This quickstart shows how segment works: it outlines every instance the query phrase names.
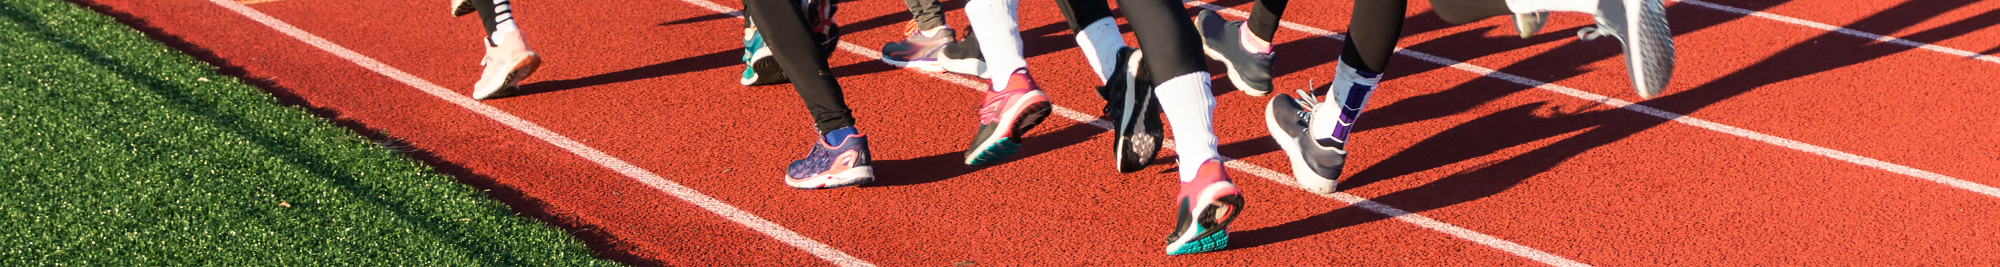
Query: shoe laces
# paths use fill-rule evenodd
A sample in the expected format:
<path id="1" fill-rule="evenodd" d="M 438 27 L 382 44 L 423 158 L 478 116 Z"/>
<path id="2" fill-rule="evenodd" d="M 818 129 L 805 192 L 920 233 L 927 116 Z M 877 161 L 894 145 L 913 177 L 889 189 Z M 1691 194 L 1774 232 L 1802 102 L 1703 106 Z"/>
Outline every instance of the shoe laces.
<path id="1" fill-rule="evenodd" d="M 1309 78 L 1309 85 L 1303 89 L 1295 89 L 1297 93 L 1300 97 L 1293 99 L 1295 102 L 1303 107 L 1301 113 L 1304 114 L 1309 114 L 1316 105 L 1323 101 L 1318 100 L 1319 96 L 1314 95 L 1312 92 L 1312 88 L 1316 88 L 1316 81 L 1310 80 Z M 1306 119 L 1310 116 L 1302 116 L 1302 120 Z"/>
<path id="2" fill-rule="evenodd" d="M 1294 114 L 1298 117 L 1297 123 L 1303 126 L 1310 125 L 1314 107 L 1322 102 L 1319 97 L 1312 93 L 1312 88 L 1317 88 L 1315 81 L 1309 79 L 1309 86 L 1304 89 L 1295 89 L 1297 93 L 1300 97 L 1292 99 L 1302 108 Z M 1302 135 L 1309 135 L 1310 132 L 1309 127 L 1301 127 L 1300 131 Z"/>

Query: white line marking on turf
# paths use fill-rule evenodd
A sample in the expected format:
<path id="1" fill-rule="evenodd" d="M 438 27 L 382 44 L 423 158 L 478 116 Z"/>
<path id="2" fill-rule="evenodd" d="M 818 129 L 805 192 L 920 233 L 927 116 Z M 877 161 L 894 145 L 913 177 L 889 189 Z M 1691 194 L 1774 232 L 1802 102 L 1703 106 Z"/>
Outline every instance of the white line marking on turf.
<path id="1" fill-rule="evenodd" d="M 1396 53 L 1437 64 L 1443 65 L 1488 77 L 1504 80 L 1609 106 L 1633 111 L 1712 131 L 1733 135 L 1847 162 L 1909 176 L 1993 197 L 2000 198 L 2000 188 L 1955 178 L 1910 167 L 1779 137 L 1662 110 L 1614 98 L 1498 71 L 1425 53 L 1398 47 Z M 1338 40 L 1345 38 L 1323 29 L 1286 22 L 1280 22 L 1285 27 Z M 1188 4 L 1214 10 L 1226 8 L 1195 0 L 1186 0 Z M 1223 12 L 1241 17 L 1247 17 L 1247 12 L 1230 9 Z"/>
<path id="2" fill-rule="evenodd" d="M 1402 221 L 1484 245 L 1550 265 L 1561 266 L 1591 266 L 1576 261 L 1461 227 L 1343 192 L 1338 192 L 1321 196 L 1337 200 Z M 1292 176 L 1275 171 L 1253 164 L 1218 155 L 1227 167 L 1236 169 L 1293 188 L 1298 187 Z M 1051 105 L 1059 116 L 1097 127 L 1109 130 L 1114 128 L 1113 123 L 1066 107 Z M 953 74 L 917 72 L 974 90 L 985 90 L 989 85 Z M 843 41 L 838 46 L 844 51 L 866 57 L 872 60 L 879 60 L 881 52 Z M 681 0 L 716 12 L 741 16 L 740 12 L 731 8 L 702 0 Z M 1165 140 L 1162 147 L 1169 150 L 1175 145 L 1174 140 Z"/>
<path id="3" fill-rule="evenodd" d="M 355 52 L 231 0 L 209 0 L 214 3 L 238 13 L 294 38 L 441 99 L 561 148 L 576 155 L 740 224 L 835 264 L 843 266 L 874 266 L 869 263 L 745 211 L 686 187 L 547 129 L 497 109 Z"/>
<path id="4" fill-rule="evenodd" d="M 1952 55 L 1995 63 L 2000 63 L 2000 57 L 1996 57 L 1963 50 L 1877 34 L 1791 17 L 1776 14 L 1717 4 L 1699 0 L 1674 0 L 1674 1 L 1722 11 L 1752 16 L 1823 30 L 1830 31 L 1846 35 L 1923 49 Z"/>

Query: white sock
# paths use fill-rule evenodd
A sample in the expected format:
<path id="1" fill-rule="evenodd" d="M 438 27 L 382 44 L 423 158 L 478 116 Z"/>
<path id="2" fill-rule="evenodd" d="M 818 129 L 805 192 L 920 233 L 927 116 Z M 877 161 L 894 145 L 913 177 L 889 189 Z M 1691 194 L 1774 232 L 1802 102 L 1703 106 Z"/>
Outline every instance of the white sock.
<path id="1" fill-rule="evenodd" d="M 509 0 L 495 0 L 494 10 L 495 14 L 494 20 L 496 21 L 494 33 L 513 31 L 520 31 L 515 22 L 511 10 Z M 492 33 L 488 34 L 486 43 L 490 46 L 498 46 L 499 42 L 493 39 Z M 486 0 L 472 0 L 475 1 L 488 1 Z"/>
<path id="2" fill-rule="evenodd" d="M 1597 10 L 1600 0 L 1506 0 L 1509 10 L 1516 14 L 1522 14 L 1545 10 L 1559 12 L 1581 12 L 1595 14 Z"/>
<path id="3" fill-rule="evenodd" d="M 1201 165 L 1207 160 L 1219 158 L 1216 150 L 1217 138 L 1212 129 L 1212 114 L 1215 104 L 1210 87 L 1210 74 L 1206 72 L 1195 72 L 1175 77 L 1159 85 L 1154 93 L 1161 105 L 1175 141 L 1175 149 L 1178 156 L 1180 179 L 1183 183 L 1193 181 Z"/>
<path id="4" fill-rule="evenodd" d="M 1007 88 L 1006 82 L 1010 80 L 1010 75 L 1014 70 L 1026 67 L 1019 32 L 1016 6 L 1020 0 L 970 0 L 964 8 L 971 28 L 979 40 L 981 52 L 986 62 L 988 76 L 994 90 Z"/>
<path id="5" fill-rule="evenodd" d="M 1313 116 L 1310 120 L 1309 133 L 1313 138 L 1322 138 L 1333 137 L 1342 142 L 1347 142 L 1346 132 L 1337 132 L 1338 129 L 1351 129 L 1353 125 L 1343 125 L 1341 116 L 1345 115 L 1350 118 L 1345 123 L 1351 123 L 1358 118 L 1359 112 L 1365 108 L 1366 103 L 1382 77 L 1378 74 L 1363 73 L 1341 61 L 1335 61 L 1336 72 L 1323 101 L 1313 108 Z"/>
<path id="6" fill-rule="evenodd" d="M 1116 63 L 1117 52 L 1122 48 L 1127 47 L 1114 19 L 1110 17 L 1105 17 L 1089 24 L 1075 34 L 1076 39 L 1080 49 L 1102 84 L 1107 82 Z"/>
<path id="7" fill-rule="evenodd" d="M 513 14 L 509 11 L 511 10 L 510 0 L 494 0 L 495 4 L 493 9 L 496 15 L 494 19 L 496 23 L 496 32 L 501 31 L 517 31 L 519 30 L 515 23 Z"/>

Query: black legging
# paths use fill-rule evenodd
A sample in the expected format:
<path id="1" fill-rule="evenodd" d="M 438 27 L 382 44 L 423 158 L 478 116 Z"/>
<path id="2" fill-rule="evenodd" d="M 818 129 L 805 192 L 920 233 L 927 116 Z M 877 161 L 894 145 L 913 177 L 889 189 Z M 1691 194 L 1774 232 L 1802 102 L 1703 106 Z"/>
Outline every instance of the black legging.
<path id="1" fill-rule="evenodd" d="M 1200 50 L 1202 45 L 1194 26 L 1179 0 L 1118 0 L 1127 20 L 1134 30 L 1145 58 L 1145 66 L 1151 74 L 1151 79 L 1156 86 L 1172 78 L 1195 72 L 1207 72 L 1206 64 Z M 1107 2 L 1102 0 L 1058 0 L 1058 5 L 1073 32 L 1078 32 L 1090 23 L 1112 16 Z"/>
<path id="2" fill-rule="evenodd" d="M 854 125 L 855 120 L 845 102 L 841 87 L 831 75 L 825 55 L 833 51 L 820 51 L 819 40 L 809 31 L 798 1 L 788 0 L 744 0 L 747 15 L 757 27 L 759 33 L 765 40 L 765 45 L 769 46 L 780 65 L 811 113 L 817 129 L 823 133 Z M 821 0 L 829 4 L 833 4 L 833 0 Z"/>
<path id="3" fill-rule="evenodd" d="M 1356 0 L 1349 22 L 1349 39 L 1344 42 L 1342 59 L 1350 66 L 1374 73 L 1380 73 L 1384 70 L 1398 40 L 1407 6 L 1407 0 Z M 1490 17 L 1513 14 L 1503 0 L 1430 0 L 1435 13 L 1448 22 L 1456 24 L 1467 23 Z M 1249 27 L 1253 34 L 1265 40 L 1271 40 L 1288 0 L 1257 0 L 1252 9 Z"/>
<path id="4" fill-rule="evenodd" d="M 510 0 L 469 0 L 469 4 L 473 5 L 478 15 L 482 20 L 482 24 L 489 35 L 495 31 L 498 23 L 496 19 L 497 15 L 494 10 L 497 3 L 506 3 Z M 513 19 L 512 11 L 510 8 L 508 20 Z"/>

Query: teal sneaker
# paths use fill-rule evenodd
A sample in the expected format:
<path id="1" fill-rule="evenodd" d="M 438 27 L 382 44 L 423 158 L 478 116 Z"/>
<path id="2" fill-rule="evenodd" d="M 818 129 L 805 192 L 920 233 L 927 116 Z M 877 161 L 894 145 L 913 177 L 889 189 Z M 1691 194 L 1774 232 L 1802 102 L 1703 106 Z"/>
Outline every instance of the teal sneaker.
<path id="1" fill-rule="evenodd" d="M 1229 180 L 1221 162 L 1215 159 L 1206 160 L 1198 169 L 1194 181 L 1181 183 L 1181 190 L 1176 198 L 1176 218 L 1175 230 L 1170 236 L 1165 250 L 1168 255 L 1180 255 L 1216 251 L 1227 247 L 1228 242 L 1227 227 L 1242 212 L 1245 202 L 1238 187 Z"/>
<path id="2" fill-rule="evenodd" d="M 778 62 L 755 28 L 746 28 L 744 40 L 744 54 L 741 61 L 745 63 L 745 68 L 741 75 L 740 84 L 744 86 L 755 86 L 779 84 L 788 82 L 787 77 L 783 74 L 783 70 Z"/>

